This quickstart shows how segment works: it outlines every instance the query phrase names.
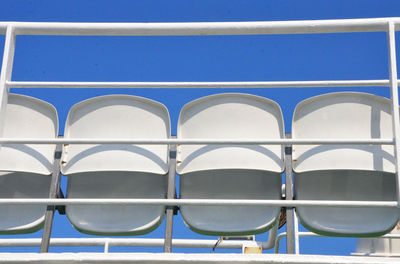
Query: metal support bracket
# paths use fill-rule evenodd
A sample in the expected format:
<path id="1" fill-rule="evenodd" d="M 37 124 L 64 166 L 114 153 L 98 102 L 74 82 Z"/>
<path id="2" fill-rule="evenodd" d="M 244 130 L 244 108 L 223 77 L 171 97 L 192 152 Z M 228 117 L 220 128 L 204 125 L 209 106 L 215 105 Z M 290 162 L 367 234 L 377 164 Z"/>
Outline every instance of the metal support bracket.
<path id="1" fill-rule="evenodd" d="M 55 209 L 59 212 L 60 215 L 65 215 L 65 205 L 57 205 Z M 65 197 L 62 190 L 60 189 L 62 188 L 59 188 L 57 194 L 57 198 L 62 199 L 66 198 Z"/>
<path id="2" fill-rule="evenodd" d="M 170 145 L 169 156 L 169 164 L 170 162 L 168 177 L 168 182 L 167 199 L 172 199 L 176 198 L 176 189 L 175 185 L 176 169 L 176 149 L 177 149 L 176 145 Z M 178 206 L 166 206 L 166 221 L 164 243 L 164 253 L 171 253 L 172 249 L 172 242 L 173 220 L 173 216 L 177 214 Z M 172 136 L 172 138 L 176 138 L 176 136 Z"/>
<path id="3" fill-rule="evenodd" d="M 57 206 L 51 206 L 50 204 L 47 208 L 45 215 L 45 220 L 40 249 L 40 253 L 47 253 L 49 248 L 54 215 Z M 49 198 L 56 198 L 60 192 L 60 162 L 62 145 L 58 144 L 56 147 L 53 166 L 53 170 L 50 189 Z M 63 209 L 65 211 L 65 205 Z"/>
<path id="4" fill-rule="evenodd" d="M 292 165 L 292 145 L 286 145 L 284 149 L 285 151 L 285 200 L 293 200 L 293 188 Z M 286 250 L 288 254 L 295 254 L 294 243 L 294 228 L 293 207 L 286 207 L 286 225 L 287 233 L 286 246 Z M 285 137 L 287 138 L 291 138 L 291 134 L 286 134 Z"/>

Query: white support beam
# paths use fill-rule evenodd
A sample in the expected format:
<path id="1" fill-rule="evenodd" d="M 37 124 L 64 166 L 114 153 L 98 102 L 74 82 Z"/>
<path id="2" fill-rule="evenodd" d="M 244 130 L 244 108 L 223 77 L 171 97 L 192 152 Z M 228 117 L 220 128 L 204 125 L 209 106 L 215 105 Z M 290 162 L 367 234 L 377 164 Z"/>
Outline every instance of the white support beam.
<path id="1" fill-rule="evenodd" d="M 164 239 L 150 238 L 100 238 L 51 238 L 50 243 L 50 247 L 104 247 L 107 243 L 109 247 L 162 247 L 164 244 Z M 217 240 L 207 239 L 172 239 L 172 246 L 176 248 L 213 248 Z M 39 247 L 41 243 L 41 238 L 23 238 L 21 239 L 0 239 L 0 247 Z M 242 249 L 243 244 L 248 243 L 248 240 L 222 240 L 218 245 L 217 249 Z M 266 250 L 268 242 L 254 242 Z"/>
<path id="2" fill-rule="evenodd" d="M 294 87 L 301 88 L 324 87 L 389 87 L 389 80 L 326 80 L 324 81 L 252 81 L 230 82 L 46 82 L 24 81 L 11 81 L 7 83 L 10 88 L 214 88 L 218 89 L 223 88 L 287 88 Z"/>
<path id="3" fill-rule="evenodd" d="M 177 144 L 184 145 L 268 145 L 280 145 L 285 144 L 308 145 L 390 145 L 394 144 L 394 139 L 105 139 L 83 138 L 68 139 L 66 138 L 50 138 L 46 139 L 24 138 L 0 138 L 0 144 L 124 144 L 147 145 L 165 145 L 163 144 L 173 145 Z"/>
<path id="4" fill-rule="evenodd" d="M 293 214 L 294 222 L 294 232 L 295 250 L 295 254 L 298 255 L 300 254 L 300 249 L 299 232 L 298 219 L 296 210 L 294 210 L 294 216 Z"/>
<path id="5" fill-rule="evenodd" d="M 317 206 L 334 207 L 343 207 L 352 208 L 356 207 L 371 208 L 397 208 L 397 201 L 349 201 L 327 200 L 266 200 L 244 199 L 162 199 L 130 199 L 126 198 L 122 199 L 98 199 L 78 198 L 58 199 L 36 198 L 0 198 L 0 205 L 125 205 L 138 205 L 142 206 L 155 205 L 178 206 L 179 205 L 202 206 L 268 206 L 291 207 L 295 207 L 299 206 L 304 207 L 313 207 Z"/>
<path id="6" fill-rule="evenodd" d="M 14 33 L 14 29 L 12 26 L 8 26 L 6 30 L 6 35 L 4 49 L 3 58 L 0 77 L 0 138 L 3 134 L 4 124 L 4 117 L 6 109 L 8 98 L 8 92 L 9 88 L 7 84 L 8 81 L 11 81 L 12 70 L 14 54 L 16 37 Z M 1 147 L 1 142 L 0 145 Z"/>
<path id="7" fill-rule="evenodd" d="M 307 263 L 312 264 L 380 264 L 399 263 L 399 258 L 393 258 L 389 257 L 385 258 L 371 257 L 341 256 L 305 255 L 264 254 L 196 254 L 174 253 L 92 253 L 86 252 L 84 253 L 48 253 L 44 254 L 32 253 L 0 253 L 0 263 L 30 263 L 54 264 L 90 263 L 133 263 L 148 264 L 153 263 L 172 264 L 176 263 L 183 264 L 188 263 L 192 264 L 196 263 L 207 264 L 235 263 L 236 264 L 254 263 L 275 264 L 303 264 Z"/>
<path id="8" fill-rule="evenodd" d="M 243 22 L 195 22 L 173 23 L 76 23 L 42 22 L 0 22 L 0 34 L 4 34 L 7 26 L 11 25 L 16 28 L 16 34 L 21 35 L 114 35 L 124 36 L 177 35 L 252 35 L 275 34 L 302 34 L 325 33 L 360 32 L 374 32 L 378 31 L 385 32 L 387 28 L 387 23 L 391 22 L 397 26 L 400 22 L 400 18 L 378 18 L 356 19 L 309 20 L 287 21 L 265 21 Z"/>
<path id="9" fill-rule="evenodd" d="M 391 96 L 392 110 L 392 117 L 394 144 L 395 167 L 396 175 L 396 184 L 397 198 L 400 208 L 400 127 L 399 104 L 399 99 L 397 73 L 396 51 L 395 36 L 395 26 L 393 22 L 389 22 L 387 35 L 388 37 L 389 65 L 389 75 Z"/>

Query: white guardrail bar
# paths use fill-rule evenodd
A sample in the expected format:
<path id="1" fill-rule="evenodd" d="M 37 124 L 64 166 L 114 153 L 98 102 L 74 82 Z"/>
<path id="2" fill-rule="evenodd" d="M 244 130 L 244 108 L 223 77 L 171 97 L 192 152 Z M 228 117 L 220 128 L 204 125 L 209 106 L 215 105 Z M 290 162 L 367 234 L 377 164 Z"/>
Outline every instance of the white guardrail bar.
<path id="1" fill-rule="evenodd" d="M 66 139 L 62 138 L 44 139 L 14 138 L 0 138 L 0 144 L 127 144 L 144 145 L 142 144 L 151 145 L 161 145 L 165 144 L 170 145 L 243 145 L 281 145 L 285 144 L 308 145 L 324 144 L 325 145 L 392 145 L 395 141 L 392 139 L 268 139 L 222 139 L 224 140 L 218 139 L 96 139 L 84 138 Z"/>
<path id="2" fill-rule="evenodd" d="M 313 145 L 317 144 L 362 145 L 394 145 L 395 149 L 397 201 L 315 201 L 293 200 L 291 196 L 284 200 L 233 200 L 187 199 L 10 199 L 0 199 L 0 205 L 87 205 L 91 204 L 112 205 L 160 205 L 175 206 L 179 205 L 236 206 L 277 206 L 286 207 L 307 206 L 352 207 L 382 207 L 389 208 L 400 207 L 400 131 L 397 70 L 395 36 L 395 31 L 400 30 L 400 18 L 389 18 L 295 21 L 231 22 L 162 23 L 67 23 L 33 22 L 0 22 L 0 34 L 5 35 L 4 53 L 0 78 L 0 144 L 29 144 L 164 144 L 173 145 L 182 144 L 255 145 L 271 144 L 289 146 L 293 144 Z M 277 140 L 261 139 L 217 139 L 156 139 L 69 139 L 59 138 L 55 139 L 1 138 L 3 127 L 3 116 L 7 103 L 9 88 L 258 88 L 311 87 L 368 87 L 389 87 L 391 92 L 393 131 L 394 139 L 333 139 L 329 140 L 313 139 L 281 139 Z M 60 82 L 12 81 L 12 70 L 16 39 L 17 35 L 121 36 L 155 36 L 214 35 L 256 35 L 279 34 L 344 33 L 347 32 L 387 32 L 388 42 L 389 79 L 377 80 L 342 80 L 308 81 L 206 82 Z M 181 255 L 177 254 L 118 255 L 108 254 L 102 255 L 80 254 L 50 254 L 46 255 L 17 253 L 15 254 L 0 254 L 0 263 L 20 261 L 29 262 L 33 261 L 57 263 L 71 263 L 80 261 L 99 262 L 133 262 L 148 263 L 157 261 L 170 263 L 185 262 L 217 263 L 221 261 L 240 263 L 249 262 L 294 263 L 396 263 L 398 259 L 385 258 L 337 257 L 276 255 L 264 257 L 260 256 L 244 256 L 228 254 L 224 256 L 217 254 L 202 256 L 194 254 Z M 122 243 L 133 244 L 141 242 L 143 246 L 160 245 L 167 243 L 166 239 L 148 241 L 140 240 L 120 239 L 99 240 L 95 239 L 81 243 L 95 244 L 100 243 L 106 247 Z M 190 242 L 196 245 L 203 243 L 202 247 L 209 247 L 216 241 L 200 240 L 195 241 L 170 239 L 169 244 L 173 246 L 189 246 Z M 235 248 L 243 245 L 244 241 L 238 242 L 223 241 L 219 247 Z M 76 243 L 72 241 L 52 239 L 51 245 L 64 245 Z M 20 242 L 13 240 L 5 241 L 0 238 L 0 247 Z M 270 234 L 270 241 L 261 243 L 263 248 L 269 247 L 273 238 Z M 25 240 L 28 245 L 37 245 L 39 240 Z M 43 247 L 43 240 L 50 241 L 50 232 L 44 235 L 41 243 Z M 59 183 L 55 180 L 54 187 Z M 46 252 L 48 247 L 40 252 Z M 287 190 L 293 186 L 286 186 Z"/>
<path id="3" fill-rule="evenodd" d="M 320 206 L 327 207 L 354 207 L 377 208 L 393 208 L 397 207 L 397 201 L 347 201 L 327 200 L 323 201 L 313 200 L 275 200 L 229 199 L 99 199 L 77 198 L 62 199 L 30 198 L 2 198 L 0 201 L 0 205 L 139 205 L 143 206 L 152 205 L 158 205 L 175 206 L 179 205 L 202 206 L 270 206 L 293 207 L 299 206 L 306 207 Z"/>
<path id="4" fill-rule="evenodd" d="M 197 35 L 253 35 L 276 34 L 302 34 L 325 33 L 366 32 L 387 32 L 389 22 L 394 24 L 395 30 L 399 30 L 400 18 L 394 17 L 392 18 L 345 19 L 294 21 L 268 21 L 246 22 L 195 22 L 173 23 L 86 23 L 30 22 L 0 22 L 0 34 L 6 34 L 7 28 L 11 26 L 15 28 L 15 34 L 20 35 L 77 35 L 126 36 L 152 36 L 156 35 L 160 36 Z"/>
<path id="5" fill-rule="evenodd" d="M 325 81 L 270 81 L 232 82 L 47 82 L 7 81 L 6 84 L 9 88 L 191 88 L 208 88 L 206 89 L 214 88 L 218 89 L 223 88 L 295 88 L 293 87 L 302 88 L 327 87 L 389 87 L 391 81 L 387 80 L 342 80 L 336 81 L 329 80 Z"/>

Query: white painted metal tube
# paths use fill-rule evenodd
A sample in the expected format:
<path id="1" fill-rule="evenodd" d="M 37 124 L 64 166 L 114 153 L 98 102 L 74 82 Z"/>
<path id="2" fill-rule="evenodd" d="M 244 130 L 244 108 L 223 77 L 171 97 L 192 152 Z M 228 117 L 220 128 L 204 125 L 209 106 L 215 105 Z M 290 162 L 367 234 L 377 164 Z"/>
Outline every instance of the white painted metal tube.
<path id="1" fill-rule="evenodd" d="M 263 249 L 269 249 L 274 248 L 276 240 L 277 234 L 279 223 L 278 221 L 277 221 L 274 226 L 274 227 L 269 230 L 268 241 L 263 243 Z"/>
<path id="2" fill-rule="evenodd" d="M 175 206 L 179 205 L 202 206 L 270 206 L 291 207 L 302 206 L 313 207 L 317 206 L 330 207 L 342 207 L 387 208 L 393 208 L 397 207 L 397 201 L 348 201 L 326 200 L 322 201 L 314 200 L 261 200 L 239 199 L 90 199 L 82 198 L 60 199 L 34 198 L 0 198 L 0 205 L 139 205 L 143 206 L 150 205 L 158 205 Z"/>
<path id="3" fill-rule="evenodd" d="M 116 253 L 99 253 L 86 252 L 82 253 L 48 253 L 44 254 L 32 253 L 0 253 L 0 263 L 8 263 L 31 264 L 35 263 L 48 264 L 83 263 L 119 263 L 142 264 L 158 263 L 169 264 L 192 264 L 196 263 L 207 264 L 233 263 L 238 264 L 248 263 L 289 264 L 381 264 L 398 264 L 400 259 L 392 257 L 379 258 L 375 257 L 351 256 L 335 256 L 313 255 L 251 254 L 231 254 L 224 253 L 220 254 L 182 253 L 125 253 L 120 252 Z"/>
<path id="4" fill-rule="evenodd" d="M 108 247 L 162 247 L 164 243 L 164 239 L 140 238 L 52 238 L 50 242 L 50 246 L 61 247 L 99 246 L 101 247 L 108 243 Z M 195 239 L 173 239 L 172 242 L 173 247 L 184 248 L 212 248 L 215 246 L 216 240 Z M 33 247 L 40 246 L 41 240 L 40 238 L 35 238 L 29 239 L 0 239 L 0 247 Z M 249 242 L 247 241 L 224 240 L 219 243 L 218 248 L 231 249 L 241 249 L 244 242 Z M 263 246 L 263 243 L 259 242 L 257 243 Z"/>
<path id="5" fill-rule="evenodd" d="M 7 84 L 9 88 L 218 88 L 283 88 L 296 87 L 301 88 L 324 87 L 389 87 L 389 80 L 326 80 L 324 81 L 253 81 L 231 82 L 46 82 L 24 81 L 8 81 Z"/>
<path id="6" fill-rule="evenodd" d="M 104 139 L 82 138 L 78 139 L 54 138 L 45 139 L 23 138 L 0 138 L 0 144 L 120 144 L 151 145 L 161 145 L 166 144 L 173 145 L 177 144 L 182 145 L 267 145 L 280 145 L 284 144 L 307 145 L 384 145 L 392 145 L 395 141 L 392 139 L 221 139 L 145 139 Z"/>
<path id="7" fill-rule="evenodd" d="M 202 22 L 168 23 L 76 23 L 42 22 L 0 22 L 0 34 L 5 34 L 6 27 L 10 25 L 14 26 L 17 34 L 22 35 L 120 35 L 124 36 L 133 35 L 141 36 L 158 35 L 249 35 L 272 34 L 293 34 L 316 33 L 357 32 L 386 31 L 388 21 L 390 21 L 397 25 L 400 21 L 398 17 L 393 18 L 348 19 L 322 20 L 272 21 L 236 22 Z"/>
<path id="8" fill-rule="evenodd" d="M 12 26 L 8 26 L 6 30 L 6 35 L 4 48 L 3 59 L 1 68 L 0 81 L 0 137 L 2 136 L 4 123 L 5 118 L 3 116 L 5 113 L 8 100 L 8 94 L 9 88 L 7 85 L 7 81 L 10 81 L 11 79 L 13 64 L 14 55 L 16 38 L 14 33 L 14 29 Z"/>
<path id="9" fill-rule="evenodd" d="M 275 244 L 274 251 L 275 254 L 279 253 L 280 242 L 282 238 L 287 237 L 287 233 L 285 232 L 281 232 L 283 233 L 278 234 L 276 238 Z"/>
<path id="10" fill-rule="evenodd" d="M 397 198 L 400 208 L 400 128 L 399 101 L 398 97 L 399 95 L 398 91 L 397 68 L 396 56 L 395 33 L 395 25 L 391 22 L 389 22 L 388 27 L 388 32 L 387 34 L 388 38 L 389 64 L 389 73 L 391 97 L 392 111 L 392 115 L 393 133 L 395 141 L 394 146 L 395 165 L 396 177 L 396 186 Z"/>
<path id="11" fill-rule="evenodd" d="M 294 216 L 293 214 L 294 222 L 294 232 L 295 250 L 295 254 L 300 254 L 300 249 L 299 232 L 298 219 L 296 210 L 294 210 Z"/>

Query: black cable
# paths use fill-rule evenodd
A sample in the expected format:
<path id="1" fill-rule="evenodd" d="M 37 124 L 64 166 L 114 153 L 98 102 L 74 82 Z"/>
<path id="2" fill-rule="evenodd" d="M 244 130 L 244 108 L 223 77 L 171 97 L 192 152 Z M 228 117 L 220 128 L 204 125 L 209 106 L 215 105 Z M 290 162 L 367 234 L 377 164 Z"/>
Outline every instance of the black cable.
<path id="1" fill-rule="evenodd" d="M 216 247 L 220 244 L 222 240 L 221 237 L 220 237 L 215 244 L 212 250 L 212 253 L 216 253 L 215 252 Z"/>

